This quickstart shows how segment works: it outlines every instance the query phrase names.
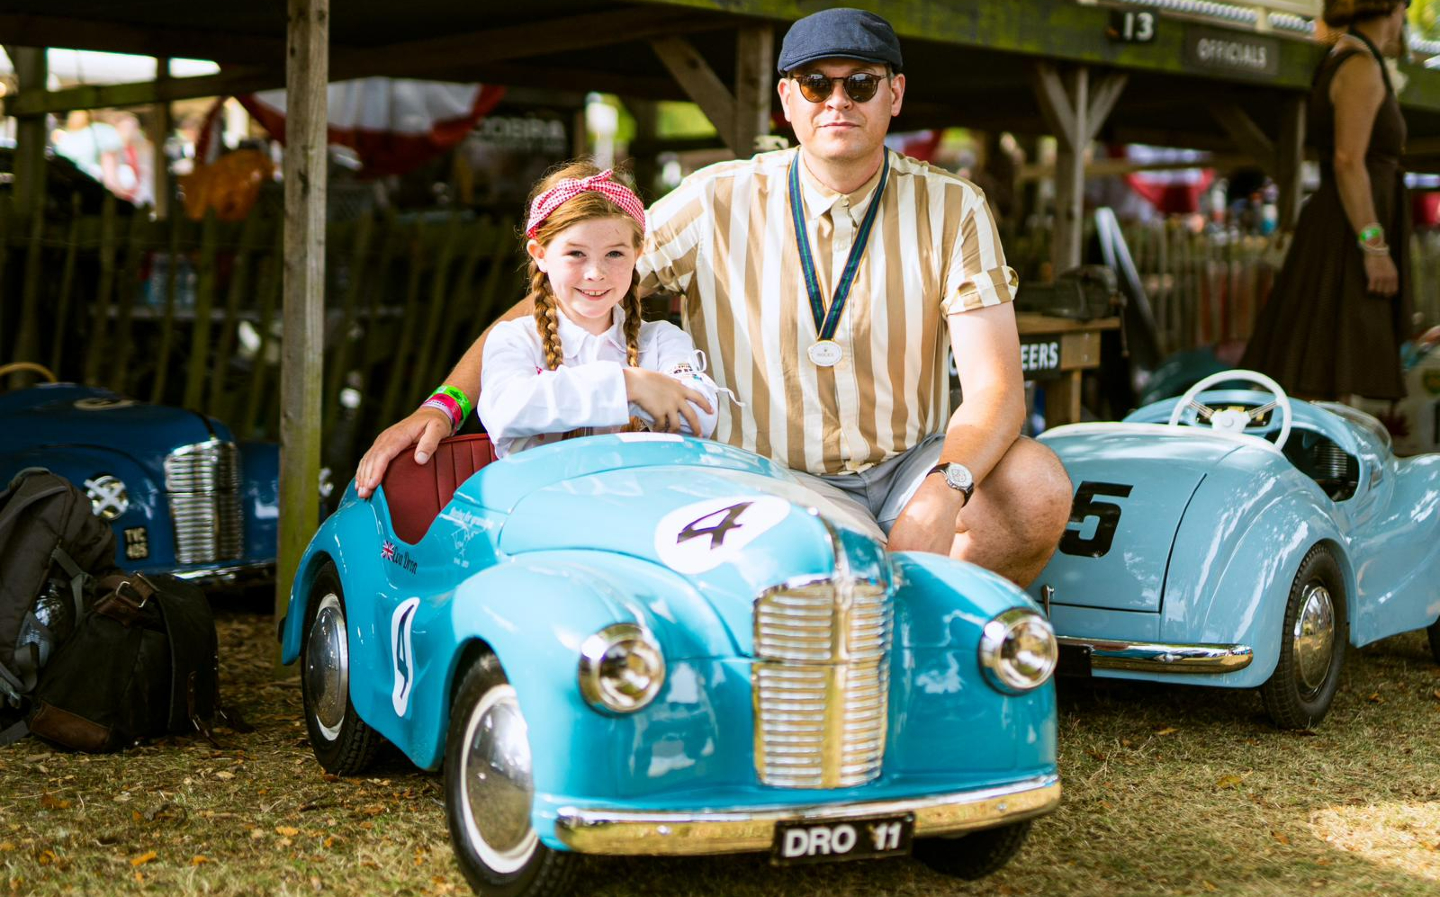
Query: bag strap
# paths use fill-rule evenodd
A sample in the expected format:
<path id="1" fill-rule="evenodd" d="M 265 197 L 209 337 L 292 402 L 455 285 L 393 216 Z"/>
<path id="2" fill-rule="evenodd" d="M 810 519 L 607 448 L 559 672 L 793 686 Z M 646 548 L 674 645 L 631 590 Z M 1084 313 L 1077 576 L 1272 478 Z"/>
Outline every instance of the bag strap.
<path id="1" fill-rule="evenodd" d="M 83 570 L 79 566 L 61 546 L 57 545 L 51 553 L 51 561 L 61 567 L 70 578 L 70 583 L 72 594 L 76 622 L 80 620 L 84 610 L 84 602 L 83 597 L 86 584 L 92 579 L 91 575 Z"/>
<path id="2" fill-rule="evenodd" d="M 6 728 L 0 730 L 0 747 L 4 747 L 19 741 L 29 734 L 28 724 L 22 718 L 22 720 Z"/>

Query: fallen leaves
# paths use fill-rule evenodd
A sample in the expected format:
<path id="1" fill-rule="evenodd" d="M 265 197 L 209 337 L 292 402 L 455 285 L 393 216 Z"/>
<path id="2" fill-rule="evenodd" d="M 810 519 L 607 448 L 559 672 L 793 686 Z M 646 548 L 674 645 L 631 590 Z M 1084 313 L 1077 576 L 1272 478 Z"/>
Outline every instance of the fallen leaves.
<path id="1" fill-rule="evenodd" d="M 138 867 L 154 861 L 159 856 L 156 850 L 150 850 L 131 859 L 130 863 L 132 867 Z"/>
<path id="2" fill-rule="evenodd" d="M 48 792 L 44 792 L 40 799 L 41 808 L 53 810 L 61 810 L 70 808 L 73 803 L 69 800 L 64 800 L 57 798 Z"/>
<path id="3" fill-rule="evenodd" d="M 1291 842 L 1288 836 L 1283 832 L 1276 830 L 1272 830 L 1270 833 L 1273 839 L 1280 844 L 1288 846 Z"/>
<path id="4" fill-rule="evenodd" d="M 1180 730 L 1176 727 L 1171 726 L 1160 729 L 1154 733 L 1158 736 L 1167 736 L 1175 733 Z"/>
<path id="5" fill-rule="evenodd" d="M 1216 787 L 1220 789 L 1228 789 L 1237 787 L 1244 781 L 1240 775 L 1228 774 L 1219 778 L 1216 782 Z"/>

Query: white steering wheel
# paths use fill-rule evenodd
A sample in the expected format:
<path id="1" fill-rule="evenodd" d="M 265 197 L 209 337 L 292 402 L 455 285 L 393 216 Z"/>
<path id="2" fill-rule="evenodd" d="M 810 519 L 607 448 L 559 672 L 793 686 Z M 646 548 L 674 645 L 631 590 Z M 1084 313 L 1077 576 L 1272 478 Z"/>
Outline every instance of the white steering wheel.
<path id="1" fill-rule="evenodd" d="M 1267 412 L 1277 408 L 1281 415 L 1281 427 L 1273 445 L 1282 449 L 1290 432 L 1293 417 L 1290 400 L 1279 384 L 1269 377 L 1256 371 L 1237 369 L 1215 373 L 1206 377 L 1187 390 L 1174 407 L 1169 422 L 1170 426 L 1181 426 L 1181 418 L 1188 409 L 1195 409 L 1197 425 L 1207 423 L 1211 428 L 1229 433 L 1242 433 L 1264 418 Z M 1217 384 L 1236 380 L 1245 381 L 1264 388 L 1274 396 L 1272 401 L 1247 411 L 1232 409 L 1214 409 L 1198 401 L 1196 397 L 1205 390 Z"/>

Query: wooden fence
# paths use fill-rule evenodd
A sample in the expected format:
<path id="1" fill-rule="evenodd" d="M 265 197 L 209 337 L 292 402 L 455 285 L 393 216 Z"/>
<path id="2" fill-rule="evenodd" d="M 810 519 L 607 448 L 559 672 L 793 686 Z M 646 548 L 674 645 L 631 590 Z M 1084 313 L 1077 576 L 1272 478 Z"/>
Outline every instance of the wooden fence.
<path id="1" fill-rule="evenodd" d="M 147 401 L 176 405 L 215 415 L 241 438 L 278 439 L 282 266 L 280 217 L 260 208 L 243 222 L 151 220 L 143 212 L 126 214 L 112 201 L 97 215 L 51 213 L 38 221 L 21 218 L 0 196 L 0 361 L 37 360 L 66 380 L 104 386 Z M 515 222 L 457 212 L 406 216 L 368 213 L 328 227 L 324 411 L 327 464 L 348 465 L 379 427 L 397 419 L 432 390 L 482 328 L 519 297 L 522 283 Z"/>

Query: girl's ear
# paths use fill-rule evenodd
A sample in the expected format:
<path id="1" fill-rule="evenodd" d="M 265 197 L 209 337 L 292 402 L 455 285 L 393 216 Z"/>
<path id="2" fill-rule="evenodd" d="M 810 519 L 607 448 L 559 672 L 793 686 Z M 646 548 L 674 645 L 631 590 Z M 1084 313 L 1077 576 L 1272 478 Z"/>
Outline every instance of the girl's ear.
<path id="1" fill-rule="evenodd" d="M 535 239 L 529 239 L 525 245 L 526 252 L 535 263 L 538 269 L 543 273 L 547 273 L 545 258 L 545 247 Z"/>

